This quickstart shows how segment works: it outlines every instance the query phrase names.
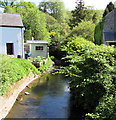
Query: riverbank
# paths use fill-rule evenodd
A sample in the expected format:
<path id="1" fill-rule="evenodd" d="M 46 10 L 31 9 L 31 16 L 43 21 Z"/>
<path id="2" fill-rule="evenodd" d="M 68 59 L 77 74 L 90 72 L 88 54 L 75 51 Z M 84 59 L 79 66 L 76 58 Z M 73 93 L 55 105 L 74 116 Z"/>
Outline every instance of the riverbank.
<path id="1" fill-rule="evenodd" d="M 32 65 L 30 61 L 24 59 L 12 58 L 5 55 L 0 55 L 0 60 L 1 58 L 0 65 L 0 98 L 0 120 L 3 118 L 5 118 L 8 113 L 12 107 L 16 100 L 20 92 L 33 81 L 39 77 L 46 72 L 46 71 L 52 67 L 52 62 L 50 58 L 45 62 L 47 63 L 42 64 L 38 70 L 34 65 Z"/>
<path id="2" fill-rule="evenodd" d="M 48 119 L 53 118 L 51 119 L 60 118 L 64 118 L 64 119 L 68 118 L 70 111 L 69 105 L 70 99 L 70 91 L 68 88 L 68 77 L 67 79 L 64 75 L 58 74 L 52 74 L 52 71 L 51 73 L 47 73 L 43 75 L 34 81 L 25 88 L 19 95 L 17 99 L 19 100 L 17 101 L 16 101 L 13 107 L 9 113 L 6 117 L 6 119 L 16 119 L 14 118 L 21 119 L 28 119 L 42 119 L 46 118 Z M 29 95 L 25 95 L 25 91 L 29 93 Z"/>
<path id="3" fill-rule="evenodd" d="M 47 70 L 47 71 L 39 75 L 37 75 L 35 76 L 32 72 L 26 77 L 25 77 L 12 85 L 12 87 L 8 89 L 7 93 L 2 96 L 0 96 L 0 120 L 6 117 L 9 112 L 13 106 L 17 98 L 21 91 L 22 92 L 26 87 L 27 86 L 32 82 L 43 75 L 44 74 L 48 72 L 50 72 L 50 70 Z"/>

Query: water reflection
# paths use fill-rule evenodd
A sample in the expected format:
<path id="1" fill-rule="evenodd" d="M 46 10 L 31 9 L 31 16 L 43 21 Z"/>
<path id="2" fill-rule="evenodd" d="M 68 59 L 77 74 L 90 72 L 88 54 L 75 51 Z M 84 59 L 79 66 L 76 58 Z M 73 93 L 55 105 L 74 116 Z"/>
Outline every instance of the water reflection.
<path id="1" fill-rule="evenodd" d="M 11 111 L 7 117 L 8 118 L 68 118 L 69 104 L 70 95 L 68 85 L 68 81 L 61 75 L 57 75 L 47 74 L 43 76 L 42 76 L 40 80 L 36 80 L 40 82 L 36 82 L 31 89 L 28 89 L 28 92 L 30 92 L 30 95 L 28 96 L 22 96 L 24 97 L 22 102 L 16 102 L 14 106 Z"/>

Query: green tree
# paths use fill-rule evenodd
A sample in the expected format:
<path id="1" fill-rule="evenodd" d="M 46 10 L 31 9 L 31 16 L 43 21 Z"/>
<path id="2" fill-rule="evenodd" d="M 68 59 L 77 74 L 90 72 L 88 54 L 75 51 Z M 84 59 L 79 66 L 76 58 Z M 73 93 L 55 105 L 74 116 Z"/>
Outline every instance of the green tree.
<path id="1" fill-rule="evenodd" d="M 48 40 L 46 41 L 50 42 L 49 35 L 49 34 L 46 28 L 46 19 L 44 13 L 43 13 L 40 11 L 39 11 L 37 6 L 34 6 L 36 5 L 30 2 L 19 2 L 21 3 L 17 3 L 15 8 L 13 9 L 16 9 L 16 13 L 20 13 L 22 17 L 24 26 L 25 28 L 25 41 L 29 39 L 33 39 L 31 37 L 33 36 L 35 40 Z"/>
<path id="2" fill-rule="evenodd" d="M 103 16 L 104 17 L 115 8 L 113 3 L 111 1 L 106 7 L 104 11 Z"/>
<path id="3" fill-rule="evenodd" d="M 32 35 L 32 30 L 30 29 L 28 30 L 27 28 L 24 33 L 24 39 L 25 37 L 24 42 L 26 42 L 26 40 L 31 40 L 33 36 Z"/>
<path id="4" fill-rule="evenodd" d="M 72 28 L 78 25 L 79 22 L 80 24 L 81 20 L 83 20 L 85 16 L 84 12 L 84 8 L 85 9 L 83 0 L 77 0 L 75 9 L 71 11 L 72 13 L 72 19 L 70 19 L 70 24 L 69 24 L 71 27 Z"/>
<path id="5" fill-rule="evenodd" d="M 90 41 L 94 41 L 94 35 L 95 23 L 94 25 L 93 21 L 83 21 L 79 23 L 78 26 L 74 27 L 72 30 L 72 31 L 69 36 L 73 37 L 76 36 L 80 36 Z"/>
<path id="6" fill-rule="evenodd" d="M 64 3 L 61 1 L 63 0 L 46 0 L 42 1 L 39 5 L 39 9 L 43 12 L 47 13 L 52 16 L 56 19 L 57 19 L 59 23 L 61 23 L 65 22 L 66 10 L 65 12 Z"/>

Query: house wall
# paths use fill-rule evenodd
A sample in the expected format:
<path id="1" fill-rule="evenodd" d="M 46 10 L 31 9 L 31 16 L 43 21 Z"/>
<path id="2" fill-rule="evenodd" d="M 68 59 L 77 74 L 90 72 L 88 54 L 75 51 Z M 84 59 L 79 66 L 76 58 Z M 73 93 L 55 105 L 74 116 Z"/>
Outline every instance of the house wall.
<path id="1" fill-rule="evenodd" d="M 34 44 L 30 44 L 30 51 L 32 55 L 30 56 L 33 57 L 42 56 L 46 58 L 48 57 L 48 48 L 46 44 L 32 43 Z M 43 50 L 36 50 L 35 47 L 38 46 L 43 46 Z"/>
<path id="2" fill-rule="evenodd" d="M 0 27 L 0 49 L 1 47 L 0 52 L 2 54 L 6 54 L 7 56 L 7 50 L 6 43 L 13 43 L 14 45 L 14 57 L 17 57 L 17 55 L 21 55 L 21 57 L 24 57 L 23 42 L 23 29 L 22 28 L 18 28 L 6 27 Z"/>

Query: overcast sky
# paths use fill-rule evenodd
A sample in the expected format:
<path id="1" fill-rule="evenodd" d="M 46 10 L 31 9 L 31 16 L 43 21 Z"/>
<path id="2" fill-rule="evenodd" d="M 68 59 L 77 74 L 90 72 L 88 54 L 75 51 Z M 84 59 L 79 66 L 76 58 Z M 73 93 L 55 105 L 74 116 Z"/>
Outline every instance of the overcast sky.
<path id="1" fill-rule="evenodd" d="M 116 0 L 84 0 L 85 4 L 85 6 L 94 6 L 95 9 L 100 9 L 104 10 L 107 4 L 111 1 L 114 3 Z M 76 0 L 63 0 L 65 5 L 66 9 L 71 10 L 75 8 L 75 4 Z M 39 2 L 43 1 L 41 0 L 23 0 L 26 1 L 30 1 L 36 3 L 38 6 Z"/>

